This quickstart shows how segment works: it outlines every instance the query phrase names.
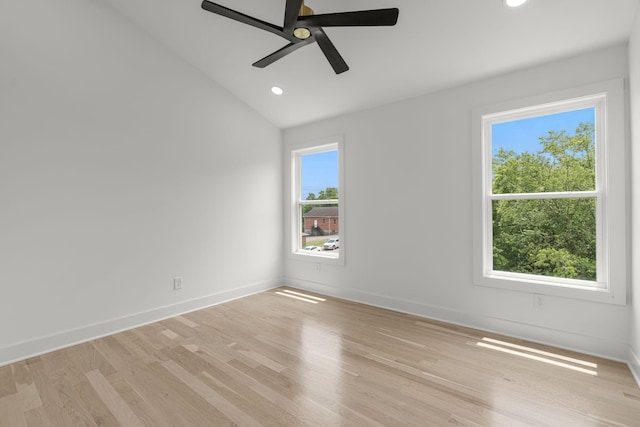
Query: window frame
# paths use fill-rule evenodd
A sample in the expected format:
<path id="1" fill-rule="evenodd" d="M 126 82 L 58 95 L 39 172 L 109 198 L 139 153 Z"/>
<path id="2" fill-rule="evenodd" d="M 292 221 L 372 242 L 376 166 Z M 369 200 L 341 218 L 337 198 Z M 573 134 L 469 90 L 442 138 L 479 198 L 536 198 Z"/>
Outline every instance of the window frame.
<path id="1" fill-rule="evenodd" d="M 289 170 L 288 174 L 290 178 L 289 183 L 290 202 L 286 218 L 288 224 L 287 228 L 289 235 L 287 252 L 289 258 L 304 261 L 318 262 L 327 264 L 344 265 L 345 260 L 344 229 L 345 219 L 344 198 L 344 142 L 341 136 L 320 139 L 291 145 L 287 151 Z M 338 217 L 340 221 L 340 230 L 334 237 L 340 237 L 340 249 L 338 253 L 326 251 L 305 251 L 300 247 L 303 219 L 300 213 L 301 205 L 313 204 L 334 204 L 338 204 Z M 301 176 L 302 171 L 300 158 L 305 155 L 330 151 L 338 151 L 338 189 L 339 199 L 319 200 L 303 200 Z"/>
<path id="2" fill-rule="evenodd" d="M 528 98 L 478 108 L 473 111 L 473 202 L 474 223 L 473 264 L 473 284 L 516 291 L 625 305 L 627 289 L 626 196 L 625 153 L 626 149 L 623 80 L 619 79 Z M 493 124 L 591 107 L 595 107 L 596 159 L 596 187 L 593 191 L 496 195 L 492 193 L 492 161 L 491 128 Z M 596 199 L 596 282 L 493 270 L 493 221 L 491 205 L 494 200 L 551 199 L 576 197 Z"/>

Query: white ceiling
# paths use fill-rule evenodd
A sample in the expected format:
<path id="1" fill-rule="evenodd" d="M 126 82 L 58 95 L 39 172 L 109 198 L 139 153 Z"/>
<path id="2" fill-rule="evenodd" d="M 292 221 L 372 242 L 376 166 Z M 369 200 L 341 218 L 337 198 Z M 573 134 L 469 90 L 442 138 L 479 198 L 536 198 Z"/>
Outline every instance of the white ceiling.
<path id="1" fill-rule="evenodd" d="M 396 7 L 400 10 L 397 26 L 390 27 L 326 28 L 327 33 L 350 67 L 350 71 L 336 75 L 315 43 L 304 47 L 263 69 L 252 67 L 252 63 L 287 44 L 285 40 L 275 35 L 202 10 L 200 0 L 104 0 L 153 37 L 244 101 L 277 126 L 285 128 L 353 111 L 364 109 L 458 85 L 481 78 L 626 41 L 640 0 L 531 0 L 520 9 L 506 9 L 500 0 L 307 0 L 306 4 L 317 13 L 324 13 Z M 285 0 L 216 0 L 219 4 L 272 23 L 282 26 Z M 269 89 L 274 85 L 282 86 L 286 93 L 278 98 Z"/>

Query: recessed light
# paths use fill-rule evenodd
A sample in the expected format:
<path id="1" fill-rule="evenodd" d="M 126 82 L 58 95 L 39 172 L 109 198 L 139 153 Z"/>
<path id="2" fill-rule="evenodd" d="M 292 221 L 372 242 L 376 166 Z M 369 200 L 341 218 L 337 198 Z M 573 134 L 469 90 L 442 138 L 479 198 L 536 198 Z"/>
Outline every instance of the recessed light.
<path id="1" fill-rule="evenodd" d="M 514 7 L 518 7 L 524 4 L 527 0 L 504 0 L 504 4 L 509 7 L 516 8 Z"/>
<path id="2" fill-rule="evenodd" d="M 282 95 L 284 93 L 283 89 L 277 86 L 273 86 L 271 89 L 272 93 L 273 93 L 277 95 Z"/>

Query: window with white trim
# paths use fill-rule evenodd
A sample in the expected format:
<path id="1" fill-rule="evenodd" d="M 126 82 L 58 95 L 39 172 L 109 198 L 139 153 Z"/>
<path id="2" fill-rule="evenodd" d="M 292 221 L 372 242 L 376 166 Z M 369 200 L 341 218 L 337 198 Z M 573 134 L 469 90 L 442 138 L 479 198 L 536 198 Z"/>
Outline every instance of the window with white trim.
<path id="1" fill-rule="evenodd" d="M 291 210 L 290 214 L 291 232 L 291 254 L 295 257 L 342 264 L 344 259 L 343 252 L 343 228 L 344 222 L 342 184 L 342 140 L 326 142 L 303 144 L 291 149 Z"/>
<path id="2" fill-rule="evenodd" d="M 474 111 L 474 195 L 474 284 L 529 292 L 624 304 L 626 300 L 625 179 L 623 91 L 620 80 L 502 105 L 480 109 Z"/>

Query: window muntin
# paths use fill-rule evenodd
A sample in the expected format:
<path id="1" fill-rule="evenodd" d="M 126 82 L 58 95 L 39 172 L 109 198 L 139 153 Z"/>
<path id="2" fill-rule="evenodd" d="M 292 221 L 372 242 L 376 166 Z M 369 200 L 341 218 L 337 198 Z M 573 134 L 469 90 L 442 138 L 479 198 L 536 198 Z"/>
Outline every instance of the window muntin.
<path id="1" fill-rule="evenodd" d="M 340 229 L 343 209 L 340 198 L 341 177 L 339 172 L 341 167 L 340 150 L 341 142 L 306 147 L 292 151 L 292 192 L 292 231 L 291 250 L 292 254 L 307 257 L 315 257 L 339 261 L 343 259 L 340 254 L 341 248 L 325 248 L 324 244 L 331 238 L 337 238 L 342 233 Z"/>

